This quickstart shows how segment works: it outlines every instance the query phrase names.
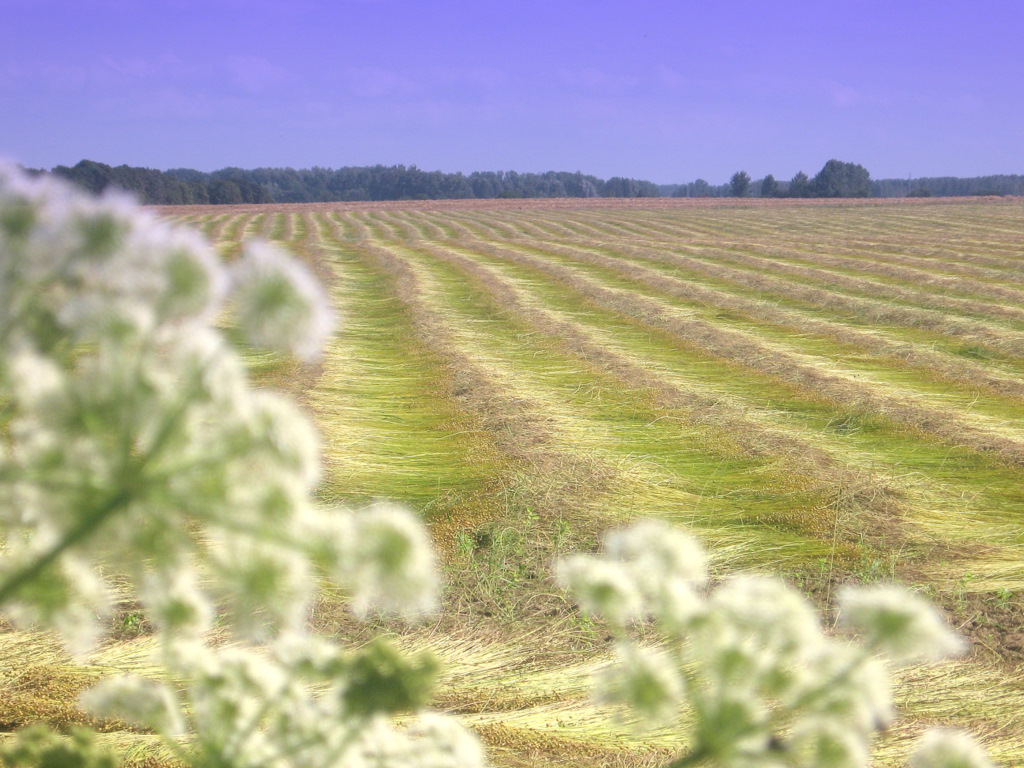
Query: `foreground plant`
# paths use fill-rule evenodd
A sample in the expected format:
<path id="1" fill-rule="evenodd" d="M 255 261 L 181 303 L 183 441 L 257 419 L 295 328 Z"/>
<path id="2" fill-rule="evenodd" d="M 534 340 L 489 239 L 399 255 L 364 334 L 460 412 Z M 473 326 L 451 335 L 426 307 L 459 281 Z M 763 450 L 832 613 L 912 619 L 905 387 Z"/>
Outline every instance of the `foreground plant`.
<path id="1" fill-rule="evenodd" d="M 603 556 L 576 555 L 559 563 L 559 576 L 587 612 L 605 617 L 618 635 L 617 660 L 598 680 L 598 698 L 644 726 L 675 726 L 685 710 L 691 715 L 690 749 L 668 766 L 714 765 L 741 768 L 860 768 L 868 766 L 873 735 L 892 721 L 894 714 L 887 665 L 932 661 L 963 651 L 964 645 L 929 604 L 903 588 L 885 586 L 845 589 L 839 597 L 839 622 L 852 638 L 826 636 L 816 610 L 798 593 L 776 578 L 743 575 L 726 580 L 709 593 L 704 555 L 696 540 L 667 525 L 649 521 L 607 535 Z M 989 768 L 984 751 L 965 734 L 934 730 L 925 736 L 911 759 L 911 768 Z M 642 647 L 627 640 L 627 627 L 634 620 L 653 620 L 665 642 L 657 648 Z"/>
<path id="2" fill-rule="evenodd" d="M 108 579 L 114 575 L 132 585 L 160 639 L 164 681 L 126 677 L 104 681 L 82 699 L 96 713 L 138 722 L 157 731 L 175 755 L 198 766 L 471 766 L 483 762 L 478 742 L 449 718 L 423 713 L 435 669 L 430 658 L 407 660 L 382 643 L 350 653 L 306 632 L 308 605 L 321 574 L 346 588 L 356 613 L 386 611 L 414 619 L 436 607 L 436 576 L 426 534 L 412 515 L 389 504 L 358 512 L 316 509 L 310 498 L 321 472 L 315 429 L 292 401 L 248 384 L 241 356 L 215 324 L 230 316 L 248 342 L 315 359 L 333 327 L 328 301 L 313 279 L 292 259 L 264 244 L 251 245 L 228 267 L 196 233 L 163 224 L 118 197 L 89 198 L 48 178 L 30 179 L 14 169 L 0 169 L 0 609 L 18 623 L 55 628 L 76 652 L 90 649 L 113 605 Z M 218 613 L 232 643 L 215 648 L 204 641 Z"/>

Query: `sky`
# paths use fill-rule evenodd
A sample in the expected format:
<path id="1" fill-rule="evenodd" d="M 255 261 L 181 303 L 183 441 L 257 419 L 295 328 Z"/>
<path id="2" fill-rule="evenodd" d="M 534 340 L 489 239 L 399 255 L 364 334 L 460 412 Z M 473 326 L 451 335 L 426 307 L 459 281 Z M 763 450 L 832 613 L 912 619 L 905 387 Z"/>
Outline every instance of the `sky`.
<path id="1" fill-rule="evenodd" d="M 0 156 L 34 168 L 73 165 L 82 159 L 155 168 L 295 167 L 405 164 L 431 170 L 581 171 L 601 177 L 626 176 L 668 184 L 704 179 L 719 185 L 737 171 L 788 179 L 801 169 L 813 176 L 829 158 L 862 164 L 877 178 L 1024 173 L 1024 0 L 277 0 L 0 0 Z"/>

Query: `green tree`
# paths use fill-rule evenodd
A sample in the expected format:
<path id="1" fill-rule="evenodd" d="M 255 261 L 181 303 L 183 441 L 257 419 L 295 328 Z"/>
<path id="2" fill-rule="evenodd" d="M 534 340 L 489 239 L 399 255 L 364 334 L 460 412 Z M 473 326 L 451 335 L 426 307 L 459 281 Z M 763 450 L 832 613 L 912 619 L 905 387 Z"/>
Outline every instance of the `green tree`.
<path id="1" fill-rule="evenodd" d="M 844 197 L 869 197 L 871 193 L 870 174 L 862 165 L 830 159 L 823 167 L 811 182 L 811 188 L 814 196 L 831 198 Z"/>
<path id="2" fill-rule="evenodd" d="M 235 181 L 217 179 L 209 185 L 209 190 L 210 202 L 213 204 L 239 204 L 243 202 L 242 192 L 239 186 Z"/>
<path id="3" fill-rule="evenodd" d="M 792 197 L 811 197 L 811 192 L 810 183 L 807 174 L 800 170 L 791 180 L 788 189 L 787 196 Z"/>
<path id="4" fill-rule="evenodd" d="M 739 198 L 744 197 L 748 194 L 751 182 L 750 176 L 744 171 L 738 171 L 730 178 L 730 196 Z"/>
<path id="5" fill-rule="evenodd" d="M 778 182 L 772 174 L 768 174 L 763 180 L 761 186 L 761 197 L 773 197 L 777 195 L 779 187 Z"/>

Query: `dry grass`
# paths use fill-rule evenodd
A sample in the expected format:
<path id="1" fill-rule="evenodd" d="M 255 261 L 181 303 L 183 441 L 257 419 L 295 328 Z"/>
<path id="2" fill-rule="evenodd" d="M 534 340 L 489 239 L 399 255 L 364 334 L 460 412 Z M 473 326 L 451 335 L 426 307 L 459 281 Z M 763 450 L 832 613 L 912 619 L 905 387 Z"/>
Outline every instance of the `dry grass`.
<path id="1" fill-rule="evenodd" d="M 612 522 L 650 513 L 692 528 L 710 544 L 718 574 L 740 569 L 779 570 L 824 606 L 840 582 L 902 578 L 939 600 L 974 642 L 972 656 L 937 669 L 908 671 L 899 684 L 903 723 L 879 743 L 878 764 L 901 764 L 914 734 L 935 722 L 972 728 L 1004 765 L 1024 763 L 1020 662 L 1024 662 L 1024 417 L 1018 345 L 1023 337 L 1024 208 L 1019 201 L 567 201 L 549 200 L 214 207 L 163 210 L 211 234 L 229 258 L 249 235 L 278 240 L 307 261 L 330 286 L 346 325 L 316 369 L 255 357 L 252 366 L 264 383 L 296 392 L 322 425 L 328 474 L 322 499 L 354 505 L 375 497 L 398 498 L 424 514 L 446 556 L 446 610 L 436 625 L 417 629 L 357 625 L 328 593 L 317 607 L 314 624 L 352 644 L 379 630 L 396 633 L 409 648 L 431 647 L 447 664 L 436 702 L 480 731 L 498 765 L 649 766 L 684 747 L 674 732 L 639 739 L 609 722 L 586 697 L 586 674 L 607 659 L 607 633 L 580 615 L 550 581 L 550 562 L 556 553 L 595 546 L 599 531 Z M 115 669 L 147 670 L 147 637 L 113 639 L 93 658 L 76 665 L 41 635 L 0 633 L 0 720 L 10 725 L 38 716 L 65 725 L 85 717 L 72 704 L 78 690 Z M 136 763 L 163 761 L 151 738 L 111 724 L 108 738 Z"/>

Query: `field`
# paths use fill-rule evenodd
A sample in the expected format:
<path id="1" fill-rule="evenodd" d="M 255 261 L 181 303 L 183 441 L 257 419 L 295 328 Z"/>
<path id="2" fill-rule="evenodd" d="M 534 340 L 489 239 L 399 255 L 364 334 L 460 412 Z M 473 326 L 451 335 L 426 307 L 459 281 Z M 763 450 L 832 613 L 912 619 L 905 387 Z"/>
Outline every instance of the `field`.
<path id="1" fill-rule="evenodd" d="M 685 746 L 675 733 L 635 735 L 589 703 L 587 677 L 608 657 L 606 632 L 576 611 L 550 579 L 557 554 L 594 548 L 602 530 L 642 516 L 659 517 L 690 529 L 707 544 L 716 575 L 752 570 L 780 573 L 826 608 L 841 583 L 898 580 L 915 586 L 942 605 L 973 644 L 968 658 L 900 675 L 900 722 L 877 746 L 879 765 L 903 764 L 909 741 L 927 725 L 949 724 L 972 729 L 1002 765 L 1024 764 L 1024 296 L 1024 203 L 1017 199 L 878 202 L 538 201 L 168 208 L 160 214 L 205 232 L 230 259 L 247 237 L 275 240 L 308 262 L 330 287 L 343 324 L 320 366 L 301 368 L 270 356 L 252 358 L 254 376 L 299 395 L 322 429 L 327 477 L 320 492 L 324 503 L 352 505 L 383 497 L 412 505 L 428 522 L 445 560 L 446 612 L 426 628 L 375 627 L 398 633 L 409 647 L 432 647 L 448 665 L 436 706 L 457 713 L 480 732 L 500 765 L 648 765 Z M 67 694 L 112 669 L 144 666 L 148 638 L 127 607 L 114 639 L 86 664 L 71 665 L 46 637 L 0 634 L 0 727 L 6 729 L 38 712 L 62 723 L 79 717 Z M 326 597 L 313 620 L 356 643 L 367 633 Z M 108 737 L 138 757 L 151 749 L 149 736 L 117 731 Z"/>

